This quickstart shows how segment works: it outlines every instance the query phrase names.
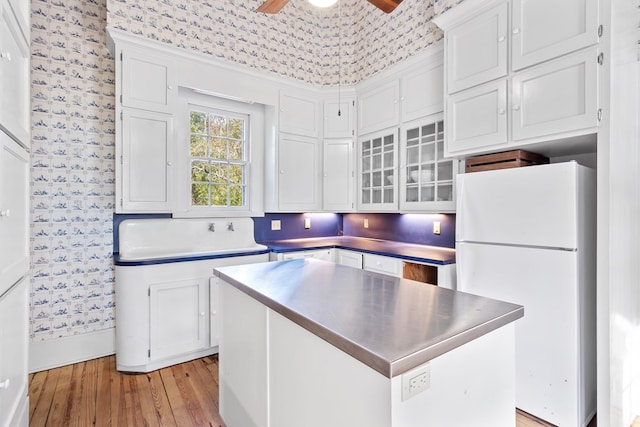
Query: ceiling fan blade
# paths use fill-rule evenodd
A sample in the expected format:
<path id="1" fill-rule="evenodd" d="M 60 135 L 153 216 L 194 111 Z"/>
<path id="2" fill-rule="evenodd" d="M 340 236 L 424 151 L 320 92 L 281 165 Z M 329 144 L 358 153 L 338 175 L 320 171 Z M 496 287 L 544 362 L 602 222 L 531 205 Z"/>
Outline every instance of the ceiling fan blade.
<path id="1" fill-rule="evenodd" d="M 386 13 L 390 13 L 404 0 L 367 0 L 367 1 Z"/>
<path id="2" fill-rule="evenodd" d="M 262 5 L 257 8 L 257 11 L 270 14 L 274 14 L 280 11 L 290 0 L 266 0 Z"/>

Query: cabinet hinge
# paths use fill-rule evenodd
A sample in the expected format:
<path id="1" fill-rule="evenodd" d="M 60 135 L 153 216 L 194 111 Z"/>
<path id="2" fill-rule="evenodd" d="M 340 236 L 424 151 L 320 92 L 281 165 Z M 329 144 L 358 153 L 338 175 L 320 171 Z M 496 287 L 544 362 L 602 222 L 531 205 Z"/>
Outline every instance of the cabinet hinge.
<path id="1" fill-rule="evenodd" d="M 151 356 L 151 352 L 149 348 L 148 350 L 148 358 L 152 357 Z"/>
<path id="2" fill-rule="evenodd" d="M 122 62 L 123 58 L 123 52 L 120 52 L 120 59 Z"/>
<path id="3" fill-rule="evenodd" d="M 598 122 L 601 122 L 603 117 L 603 111 L 600 107 L 597 111 L 597 118 Z"/>
<path id="4" fill-rule="evenodd" d="M 121 197 L 120 201 L 120 205 L 122 208 L 123 204 L 123 200 Z"/>
<path id="5" fill-rule="evenodd" d="M 603 25 L 601 25 L 603 24 L 599 25 L 597 31 L 598 37 L 602 37 L 603 35 Z"/>
<path id="6" fill-rule="evenodd" d="M 355 100 L 352 100 L 352 106 L 355 107 Z"/>
<path id="7" fill-rule="evenodd" d="M 352 128 L 352 136 L 356 135 L 355 134 L 355 132 Z"/>
<path id="8" fill-rule="evenodd" d="M 122 110 L 120 114 L 121 118 L 121 121 L 123 121 L 123 112 Z"/>
<path id="9" fill-rule="evenodd" d="M 603 65 L 604 59 L 604 54 L 605 53 L 601 52 L 598 54 L 597 61 L 599 65 Z"/>
<path id="10" fill-rule="evenodd" d="M 123 155 L 120 156 L 120 162 L 122 166 L 123 163 Z"/>
<path id="11" fill-rule="evenodd" d="M 120 102 L 122 105 L 123 101 L 123 96 L 121 93 L 120 98 Z"/>

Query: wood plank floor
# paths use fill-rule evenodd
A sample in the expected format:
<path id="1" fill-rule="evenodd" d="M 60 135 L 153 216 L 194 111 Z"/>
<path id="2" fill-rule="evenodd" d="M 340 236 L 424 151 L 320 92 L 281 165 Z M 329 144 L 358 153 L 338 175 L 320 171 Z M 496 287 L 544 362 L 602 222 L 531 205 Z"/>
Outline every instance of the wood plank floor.
<path id="1" fill-rule="evenodd" d="M 37 373 L 30 375 L 29 391 L 30 401 L 30 427 L 77 427 L 174 426 L 179 427 L 194 426 L 225 427 L 218 412 L 218 358 L 214 355 L 144 374 L 127 374 L 116 371 L 114 355 Z M 517 410 L 516 417 L 516 427 L 544 427 L 550 425 Z M 595 421 L 589 427 L 596 427 Z"/>

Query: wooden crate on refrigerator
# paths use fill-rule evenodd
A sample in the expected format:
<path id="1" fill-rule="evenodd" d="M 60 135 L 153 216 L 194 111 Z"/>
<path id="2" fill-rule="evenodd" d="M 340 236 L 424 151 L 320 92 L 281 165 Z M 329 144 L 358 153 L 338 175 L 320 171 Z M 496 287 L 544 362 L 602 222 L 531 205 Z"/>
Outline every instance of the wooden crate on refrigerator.
<path id="1" fill-rule="evenodd" d="M 466 166 L 465 170 L 467 173 L 472 172 L 484 171 L 519 167 L 543 164 L 548 164 L 549 160 L 547 157 L 534 153 L 523 150 L 513 150 L 511 151 L 477 156 L 466 159 Z"/>

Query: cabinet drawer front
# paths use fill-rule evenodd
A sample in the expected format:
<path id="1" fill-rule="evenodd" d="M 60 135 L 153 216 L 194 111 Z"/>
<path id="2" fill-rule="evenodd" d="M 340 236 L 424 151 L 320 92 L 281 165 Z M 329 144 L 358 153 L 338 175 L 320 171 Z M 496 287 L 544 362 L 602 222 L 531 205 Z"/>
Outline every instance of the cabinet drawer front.
<path id="1" fill-rule="evenodd" d="M 507 144 L 506 83 L 505 79 L 497 82 L 491 83 L 450 96 L 447 105 L 447 133 L 445 139 L 447 153 L 459 153 L 487 147 Z"/>
<path id="2" fill-rule="evenodd" d="M 518 140 L 595 127 L 597 123 L 597 51 L 594 47 L 530 69 L 516 75 L 512 81 L 512 132 L 513 140 Z"/>
<path id="3" fill-rule="evenodd" d="M 539 0 L 533 1 L 513 0 L 512 43 L 512 70 L 519 70 L 566 54 L 594 44 L 598 43 L 597 26 L 597 0 Z"/>
<path id="4" fill-rule="evenodd" d="M 400 260 L 388 257 L 369 254 L 364 254 L 363 265 L 365 270 L 379 272 L 391 275 L 398 277 L 401 277 L 401 262 Z"/>
<path id="5" fill-rule="evenodd" d="M 500 5 L 449 31 L 447 35 L 447 88 L 449 94 L 507 75 L 508 6 L 506 2 Z"/>

